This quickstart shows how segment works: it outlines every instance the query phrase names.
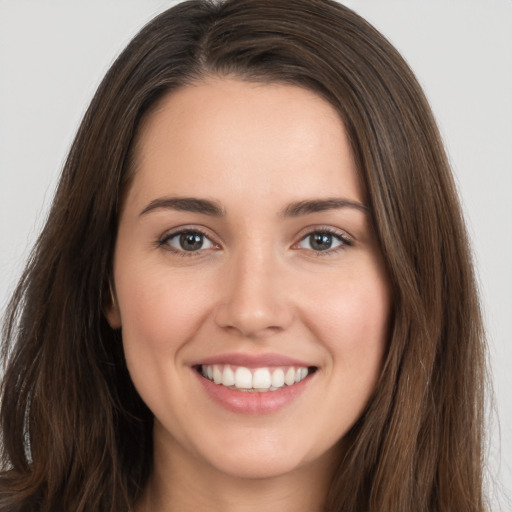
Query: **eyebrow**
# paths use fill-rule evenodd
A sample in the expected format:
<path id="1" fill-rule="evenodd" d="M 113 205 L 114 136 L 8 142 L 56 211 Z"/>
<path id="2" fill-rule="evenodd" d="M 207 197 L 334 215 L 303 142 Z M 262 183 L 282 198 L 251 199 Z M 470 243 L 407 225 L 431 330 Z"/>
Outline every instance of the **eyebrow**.
<path id="1" fill-rule="evenodd" d="M 225 211 L 220 204 L 214 201 L 205 199 L 189 197 L 165 197 L 153 200 L 144 208 L 140 214 L 141 216 L 158 209 L 167 209 L 191 212 L 216 217 L 221 217 L 225 216 Z M 368 213 L 370 209 L 362 203 L 356 201 L 343 198 L 328 198 L 326 199 L 305 200 L 291 203 L 280 212 L 280 216 L 285 217 L 297 217 L 333 209 L 352 208 Z"/>
<path id="2" fill-rule="evenodd" d="M 221 217 L 225 215 L 224 209 L 217 203 L 213 201 L 204 199 L 188 197 L 166 197 L 155 199 L 149 203 L 140 214 L 141 216 L 157 209 L 168 209 L 191 212 L 217 217 Z"/>
<path id="3" fill-rule="evenodd" d="M 285 217 L 296 217 L 334 209 L 349 208 L 353 208 L 368 213 L 369 209 L 367 206 L 360 202 L 343 198 L 326 198 L 328 199 L 308 200 L 291 203 L 282 211 L 281 215 Z"/>

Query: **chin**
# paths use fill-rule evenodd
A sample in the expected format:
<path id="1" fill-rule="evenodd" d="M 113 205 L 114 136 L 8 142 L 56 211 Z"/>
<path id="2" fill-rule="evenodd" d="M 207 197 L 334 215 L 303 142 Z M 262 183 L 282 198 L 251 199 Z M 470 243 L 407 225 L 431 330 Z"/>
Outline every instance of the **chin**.
<path id="1" fill-rule="evenodd" d="M 268 479 L 280 477 L 294 473 L 310 465 L 312 460 L 319 458 L 312 454 L 308 453 L 305 443 L 289 442 L 293 440 L 293 436 L 278 435 L 274 432 L 261 432 L 256 431 L 240 432 L 238 438 L 230 436 L 207 446 L 199 447 L 203 460 L 207 461 L 210 466 L 225 475 L 243 479 Z"/>
<path id="2" fill-rule="evenodd" d="M 290 460 L 289 454 L 281 457 L 274 456 L 269 458 L 268 455 L 261 454 L 261 456 L 255 456 L 242 460 L 238 458 L 234 460 L 230 457 L 224 459 L 216 462 L 214 467 L 226 476 L 247 480 L 259 480 L 280 478 L 294 473 L 302 467 L 301 461 L 294 460 Z"/>

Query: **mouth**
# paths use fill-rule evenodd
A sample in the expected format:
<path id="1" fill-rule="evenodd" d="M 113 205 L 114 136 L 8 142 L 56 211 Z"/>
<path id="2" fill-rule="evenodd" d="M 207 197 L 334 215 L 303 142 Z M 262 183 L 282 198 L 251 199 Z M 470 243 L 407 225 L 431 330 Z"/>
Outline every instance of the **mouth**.
<path id="1" fill-rule="evenodd" d="M 316 372 L 317 367 L 313 366 L 295 366 L 261 367 L 251 368 L 227 364 L 199 364 L 194 367 L 197 372 L 204 378 L 217 385 L 234 391 L 259 393 L 272 392 L 291 387 L 303 381 Z"/>

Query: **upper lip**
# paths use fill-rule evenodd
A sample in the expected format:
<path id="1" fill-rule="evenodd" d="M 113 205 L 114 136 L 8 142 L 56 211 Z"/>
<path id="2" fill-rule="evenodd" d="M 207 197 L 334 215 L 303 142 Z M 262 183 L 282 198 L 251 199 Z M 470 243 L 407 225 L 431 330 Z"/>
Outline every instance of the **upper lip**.
<path id="1" fill-rule="evenodd" d="M 309 367 L 313 365 L 304 361 L 278 354 L 270 353 L 256 355 L 252 354 L 234 353 L 226 353 L 204 358 L 196 361 L 192 363 L 192 366 L 222 364 L 229 364 L 235 366 L 241 366 L 249 368 L 253 368 L 275 366 Z"/>

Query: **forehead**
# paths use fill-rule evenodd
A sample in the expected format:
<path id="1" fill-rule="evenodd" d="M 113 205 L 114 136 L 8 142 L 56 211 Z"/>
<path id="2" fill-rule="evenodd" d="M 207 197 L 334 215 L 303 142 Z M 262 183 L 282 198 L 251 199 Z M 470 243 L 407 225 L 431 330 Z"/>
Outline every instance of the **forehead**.
<path id="1" fill-rule="evenodd" d="M 155 195 L 159 192 L 186 195 L 216 195 L 220 197 L 228 193 L 241 194 L 271 194 L 277 190 L 288 190 L 293 201 L 312 196 L 332 196 L 335 188 L 338 194 L 349 195 L 362 200 L 362 193 L 351 149 L 340 116 L 329 103 L 313 92 L 293 85 L 253 83 L 234 79 L 212 79 L 173 91 L 163 98 L 141 125 L 134 153 L 135 173 L 132 187 L 136 191 Z"/>

